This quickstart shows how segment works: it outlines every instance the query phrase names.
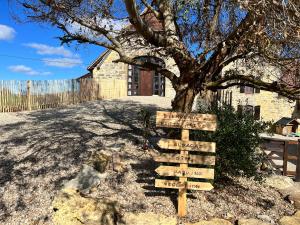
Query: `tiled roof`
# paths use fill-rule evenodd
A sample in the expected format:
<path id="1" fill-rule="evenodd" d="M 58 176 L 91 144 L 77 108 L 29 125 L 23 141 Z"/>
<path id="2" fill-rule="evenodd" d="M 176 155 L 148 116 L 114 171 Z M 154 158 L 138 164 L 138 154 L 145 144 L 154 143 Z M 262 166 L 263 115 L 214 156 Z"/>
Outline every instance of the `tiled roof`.
<path id="1" fill-rule="evenodd" d="M 110 49 L 106 49 L 98 58 L 87 67 L 87 70 L 91 71 L 99 64 L 101 65 L 104 59 L 108 56 L 111 51 Z"/>
<path id="2" fill-rule="evenodd" d="M 87 78 L 92 78 L 92 73 L 89 72 L 77 78 L 76 80 Z"/>
<path id="3" fill-rule="evenodd" d="M 295 119 L 286 117 L 282 117 L 281 119 L 276 122 L 276 124 L 281 125 L 288 125 L 289 123 L 294 122 L 294 121 L 298 123 L 299 122 Z"/>

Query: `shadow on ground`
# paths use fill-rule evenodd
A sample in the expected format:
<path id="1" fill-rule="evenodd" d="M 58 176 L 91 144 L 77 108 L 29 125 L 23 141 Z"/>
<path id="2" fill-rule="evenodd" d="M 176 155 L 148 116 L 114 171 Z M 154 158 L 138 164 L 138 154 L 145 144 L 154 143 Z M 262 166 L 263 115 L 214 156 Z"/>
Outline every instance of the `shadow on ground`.
<path id="1" fill-rule="evenodd" d="M 137 145 L 141 144 L 143 139 L 143 131 L 139 117 L 139 112 L 141 108 L 140 104 L 128 101 L 99 101 L 66 108 L 37 111 L 22 113 L 14 113 L 20 119 L 15 123 L 12 121 L 0 126 L 0 134 L 1 134 L 0 145 L 0 221 L 4 222 L 8 219 L 16 216 L 16 212 L 23 215 L 26 211 L 35 213 L 36 208 L 43 207 L 47 211 L 50 204 L 55 193 L 61 186 L 64 180 L 68 180 L 75 176 L 79 169 L 81 164 L 95 151 L 104 149 L 111 144 L 122 142 L 131 142 Z M 147 110 L 153 114 L 158 108 L 153 105 L 147 105 Z M 140 165 L 142 170 L 148 166 L 149 162 L 145 162 Z"/>

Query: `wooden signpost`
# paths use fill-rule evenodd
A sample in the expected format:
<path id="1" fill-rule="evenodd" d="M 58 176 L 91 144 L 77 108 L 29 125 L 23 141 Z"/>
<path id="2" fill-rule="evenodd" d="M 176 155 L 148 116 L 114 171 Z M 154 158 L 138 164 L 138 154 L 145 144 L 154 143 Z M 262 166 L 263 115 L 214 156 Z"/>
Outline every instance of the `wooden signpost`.
<path id="1" fill-rule="evenodd" d="M 208 182 L 202 182 L 188 181 L 188 177 L 193 178 L 210 179 L 210 180 L 214 179 L 214 169 L 210 168 L 203 168 L 189 167 L 188 164 L 211 166 L 215 165 L 215 156 L 199 155 L 190 155 L 189 152 L 204 152 L 215 153 L 216 146 L 214 142 L 190 141 L 189 138 L 189 129 L 209 131 L 215 131 L 217 126 L 215 115 L 207 114 L 190 114 L 171 112 L 164 112 L 158 111 L 156 115 L 156 126 L 160 127 L 181 128 L 181 140 L 163 139 L 159 140 L 158 145 L 160 148 L 169 150 L 180 151 L 180 154 L 164 154 L 154 157 L 155 161 L 159 162 L 174 163 L 179 163 L 179 166 L 159 166 L 155 171 L 161 176 L 170 176 L 179 177 L 179 180 L 171 180 L 155 179 L 155 187 L 164 188 L 171 188 L 179 190 L 178 203 L 178 215 L 182 217 L 186 216 L 186 207 L 187 201 L 186 196 L 187 190 L 210 190 L 214 187 Z"/>

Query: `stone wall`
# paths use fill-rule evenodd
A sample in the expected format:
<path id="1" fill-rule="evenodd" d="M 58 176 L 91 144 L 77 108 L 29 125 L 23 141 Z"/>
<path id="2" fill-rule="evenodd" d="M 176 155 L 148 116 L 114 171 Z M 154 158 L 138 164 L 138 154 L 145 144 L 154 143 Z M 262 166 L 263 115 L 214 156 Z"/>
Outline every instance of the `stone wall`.
<path id="1" fill-rule="evenodd" d="M 94 68 L 92 72 L 94 77 L 101 85 L 103 87 L 101 93 L 105 98 L 111 98 L 110 95 L 114 96 L 114 97 L 118 96 L 120 97 L 127 96 L 127 84 L 128 68 L 128 64 L 122 63 L 117 63 L 113 62 L 119 58 L 118 52 L 112 51 L 104 58 L 104 60 L 102 63 Z M 165 97 L 170 98 L 174 98 L 175 92 L 169 79 L 166 78 L 165 89 Z M 167 68 L 176 74 L 179 74 L 179 71 L 173 59 L 164 59 Z M 141 56 L 146 54 L 148 50 L 140 50 L 134 51 L 130 51 L 129 54 L 133 57 Z M 116 80 L 117 86 L 126 87 L 121 90 L 117 90 L 117 89 L 108 85 L 114 80 Z M 114 91 L 119 93 L 116 94 L 115 95 Z M 104 90 L 105 88 L 105 93 L 102 93 Z M 108 89 L 111 88 L 111 90 Z"/>
<path id="2" fill-rule="evenodd" d="M 232 105 L 236 110 L 238 105 L 243 105 L 260 106 L 260 116 L 262 120 L 267 121 L 272 121 L 276 122 L 283 117 L 292 117 L 294 114 L 295 106 L 296 102 L 290 102 L 287 98 L 278 96 L 279 94 L 262 90 L 261 89 L 260 93 L 256 93 L 250 94 L 240 93 L 240 87 L 232 87 L 227 90 L 232 91 Z"/>
<path id="3" fill-rule="evenodd" d="M 296 115 L 295 109 L 296 101 L 290 101 L 286 98 L 280 96 L 276 93 L 261 90 L 260 93 L 251 93 L 253 94 L 240 93 L 240 87 L 232 87 L 227 90 L 232 92 L 232 105 L 236 110 L 238 105 L 243 105 L 260 106 L 260 116 L 262 120 L 267 121 L 272 121 L 276 122 L 283 117 L 292 117 Z M 280 71 L 276 67 L 268 65 L 255 66 L 251 67 L 247 67 L 241 62 L 237 62 L 229 65 L 224 68 L 223 74 L 227 71 L 232 69 L 240 71 L 240 73 L 247 75 L 252 75 L 266 82 L 272 82 L 277 80 L 280 75 Z"/>
<path id="4" fill-rule="evenodd" d="M 93 76 L 96 80 L 99 79 L 111 79 L 126 80 L 127 78 L 128 65 L 124 63 L 118 63 L 112 62 L 115 60 L 119 57 L 117 52 L 113 51 L 112 51 L 107 55 L 109 56 L 105 57 L 104 61 L 101 65 L 97 66 L 93 69 Z"/>
<path id="5" fill-rule="evenodd" d="M 247 94 L 241 93 L 239 87 L 233 87 L 228 90 L 233 92 L 232 97 L 233 95 L 232 101 L 233 107 L 237 109 L 237 105 L 243 105 L 260 106 L 260 115 L 262 120 L 269 121 L 271 120 L 276 121 L 283 117 L 292 117 L 295 113 L 295 102 L 289 102 L 285 97 L 280 97 L 275 93 L 264 91 L 260 91 L 260 93 Z M 112 62 L 120 57 L 116 52 L 112 51 L 105 58 L 102 64 L 94 68 L 93 73 L 94 78 L 101 84 L 101 93 L 104 98 L 115 98 L 127 96 L 127 87 L 128 65 L 123 63 L 118 63 Z M 265 74 L 263 80 L 270 82 L 275 79 L 273 74 L 278 74 L 275 67 L 268 67 L 264 69 Z M 165 92 L 165 97 L 174 99 L 175 95 L 175 92 L 170 81 L 166 77 Z M 172 58 L 164 59 L 166 67 L 174 73 L 179 75 L 179 70 Z M 135 51 L 131 50 L 128 54 L 129 54 L 135 57 L 138 56 L 146 55 L 149 49 L 140 49 Z M 225 71 L 231 68 L 237 65 L 230 65 L 225 68 Z M 245 69 L 245 73 L 251 73 L 240 65 L 241 70 Z"/>

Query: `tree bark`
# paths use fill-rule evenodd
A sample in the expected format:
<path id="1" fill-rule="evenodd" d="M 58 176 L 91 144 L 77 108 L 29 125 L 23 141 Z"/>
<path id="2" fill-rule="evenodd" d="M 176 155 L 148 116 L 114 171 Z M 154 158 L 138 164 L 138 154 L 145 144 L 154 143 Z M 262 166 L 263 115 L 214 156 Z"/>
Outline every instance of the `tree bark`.
<path id="1" fill-rule="evenodd" d="M 180 112 L 189 113 L 192 111 L 192 107 L 194 102 L 195 97 L 197 94 L 196 90 L 195 89 L 191 87 L 188 87 L 182 90 L 176 90 L 176 94 L 174 99 L 172 102 L 172 109 L 175 111 Z"/>

